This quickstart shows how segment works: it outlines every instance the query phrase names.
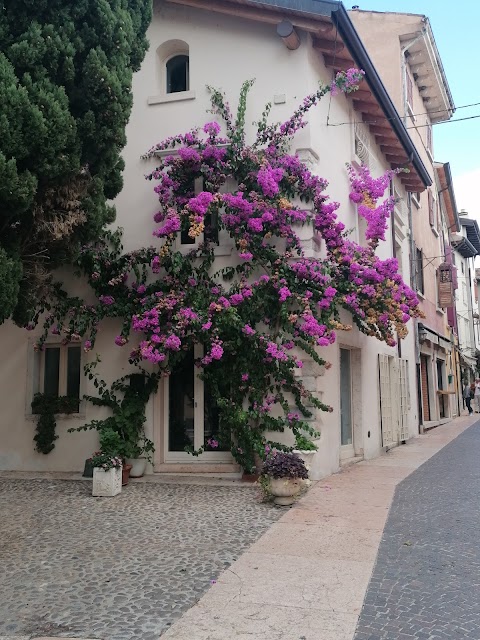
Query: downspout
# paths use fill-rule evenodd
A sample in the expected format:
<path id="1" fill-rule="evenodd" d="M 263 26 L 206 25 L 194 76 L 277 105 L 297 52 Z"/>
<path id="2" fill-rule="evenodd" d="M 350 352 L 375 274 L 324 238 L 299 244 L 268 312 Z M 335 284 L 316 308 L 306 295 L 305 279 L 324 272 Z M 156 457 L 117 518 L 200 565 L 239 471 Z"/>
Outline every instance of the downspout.
<path id="1" fill-rule="evenodd" d="M 414 342 L 415 364 L 417 379 L 418 411 L 418 428 L 420 434 L 423 420 L 423 408 L 421 402 L 421 370 L 420 347 L 418 331 L 418 319 L 412 320 L 414 324 Z M 410 282 L 410 286 L 413 291 L 415 291 L 414 273 L 416 273 L 416 268 L 415 264 L 416 256 L 414 252 L 413 224 L 412 207 L 412 197 L 409 191 L 407 200 L 409 240 L 408 244 L 409 248 Z"/>
<path id="2" fill-rule="evenodd" d="M 392 248 L 392 256 L 395 260 L 397 258 L 396 249 L 395 231 L 394 208 L 390 215 L 391 234 Z M 398 336 L 398 331 L 397 334 L 397 354 L 398 358 L 402 357 L 401 339 Z M 394 198 L 395 194 L 393 179 L 390 182 L 390 196 Z"/>

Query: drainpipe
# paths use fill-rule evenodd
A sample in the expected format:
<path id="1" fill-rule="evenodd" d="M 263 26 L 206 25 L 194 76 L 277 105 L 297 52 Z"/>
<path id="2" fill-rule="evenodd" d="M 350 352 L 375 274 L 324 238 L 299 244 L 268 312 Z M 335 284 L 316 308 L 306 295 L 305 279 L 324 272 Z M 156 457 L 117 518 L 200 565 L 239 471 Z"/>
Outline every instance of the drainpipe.
<path id="1" fill-rule="evenodd" d="M 392 251 L 392 257 L 396 259 L 397 258 L 396 247 L 395 229 L 394 208 L 390 215 L 390 227 L 391 231 Z M 397 334 L 397 353 L 398 359 L 402 357 L 401 341 Z M 391 180 L 390 185 L 390 196 L 394 197 L 395 193 L 393 180 Z"/>
<path id="2" fill-rule="evenodd" d="M 421 404 L 421 388 L 420 345 L 418 333 L 418 320 L 412 320 L 414 331 L 414 342 L 415 364 L 417 378 L 418 412 L 418 432 L 421 433 L 421 431 L 423 408 Z M 410 286 L 415 292 L 414 272 L 416 272 L 415 264 L 416 257 L 414 249 L 412 205 L 412 199 L 411 194 L 409 191 L 407 200 L 409 240 L 408 244 L 409 250 L 410 280 Z"/>

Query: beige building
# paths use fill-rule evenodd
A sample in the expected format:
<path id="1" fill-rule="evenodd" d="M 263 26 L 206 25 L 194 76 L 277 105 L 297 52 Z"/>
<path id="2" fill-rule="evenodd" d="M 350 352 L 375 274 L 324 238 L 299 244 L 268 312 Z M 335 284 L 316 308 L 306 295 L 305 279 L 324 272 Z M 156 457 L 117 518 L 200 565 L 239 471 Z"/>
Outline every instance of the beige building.
<path id="1" fill-rule="evenodd" d="M 241 1 L 176 0 L 155 2 L 154 18 L 148 32 L 150 48 L 133 84 L 134 106 L 128 126 L 123 191 L 116 200 L 117 224 L 125 228 L 125 250 L 152 245 L 152 217 L 158 208 L 151 184 L 143 179 L 149 168 L 139 157 L 155 143 L 171 135 L 202 125 L 208 117 L 209 97 L 206 84 L 223 89 L 234 107 L 242 81 L 256 77 L 246 121 L 257 120 L 267 102 L 273 102 L 271 121 L 284 121 L 301 101 L 321 83 L 331 83 L 335 71 L 356 65 L 367 73 L 358 93 L 326 99 L 309 115 L 309 125 L 296 137 L 293 148 L 314 172 L 328 179 L 331 199 L 343 203 L 338 214 L 357 241 L 362 242 L 364 228 L 349 197 L 349 184 L 344 163 L 366 163 L 377 177 L 387 169 L 405 163 L 411 170 L 396 177 L 391 187 L 398 201 L 386 240 L 377 251 L 382 258 L 397 256 L 405 281 L 411 280 L 409 224 L 411 193 L 418 194 L 419 206 L 424 208 L 433 174 L 425 168 L 429 155 L 413 142 L 398 111 L 403 112 L 400 89 L 388 96 L 388 77 L 382 82 L 341 3 L 307 0 L 301 4 L 287 1 L 281 7 L 266 0 L 252 4 Z M 399 347 L 389 347 L 354 330 L 339 333 L 337 342 L 321 352 L 333 367 L 326 373 L 307 360 L 303 369 L 304 382 L 334 408 L 332 413 L 317 413 L 314 421 L 321 434 L 311 472 L 314 479 L 332 473 L 344 462 L 370 458 L 418 433 L 415 369 L 415 335 L 413 331 Z M 93 354 L 85 354 L 74 345 L 61 345 L 54 335 L 48 344 L 52 352 L 34 353 L 35 336 L 7 324 L 0 327 L 3 361 L 0 376 L 2 415 L 0 426 L 0 469 L 68 471 L 82 469 L 85 460 L 97 446 L 96 433 L 66 434 L 68 427 L 80 425 L 98 415 L 96 408 L 81 401 L 78 414 L 58 418 L 57 427 L 59 438 L 53 451 L 46 456 L 33 451 L 34 424 L 30 406 L 34 391 L 51 388 L 61 394 L 71 388 L 81 395 L 95 391 L 78 372 Z M 165 381 L 147 408 L 147 434 L 155 443 L 154 473 L 191 472 L 230 473 L 239 471 L 227 453 L 210 452 L 195 458 L 175 447 L 175 429 L 171 404 L 172 392 L 180 402 L 187 384 L 180 373 Z M 102 354 L 102 376 L 111 381 L 128 371 L 124 353 L 112 344 L 118 328 L 112 321 L 104 326 L 95 346 Z M 208 430 L 204 408 L 207 399 L 202 381 L 193 373 L 194 410 L 190 416 L 194 442 L 202 442 Z M 321 257 L 321 249 L 310 231 L 303 234 L 306 256 Z M 217 253 L 219 267 L 232 261 L 232 248 L 220 240 Z"/>
<path id="2" fill-rule="evenodd" d="M 432 179 L 432 185 L 422 193 L 410 193 L 407 203 L 411 232 L 409 254 L 412 267 L 412 283 L 421 301 L 421 307 L 426 317 L 417 324 L 416 356 L 420 422 L 425 429 L 449 420 L 456 414 L 455 381 L 452 353 L 452 336 L 447 317 L 447 309 L 440 306 L 438 295 L 439 268 L 444 263 L 449 243 L 449 233 L 441 205 L 441 196 L 434 164 L 434 139 L 432 125 L 449 119 L 454 112 L 454 104 L 428 17 L 421 15 L 401 13 L 384 13 L 354 10 L 350 15 L 378 71 L 402 118 L 410 136 Z M 385 148 L 389 139 L 383 136 L 379 140 Z"/>

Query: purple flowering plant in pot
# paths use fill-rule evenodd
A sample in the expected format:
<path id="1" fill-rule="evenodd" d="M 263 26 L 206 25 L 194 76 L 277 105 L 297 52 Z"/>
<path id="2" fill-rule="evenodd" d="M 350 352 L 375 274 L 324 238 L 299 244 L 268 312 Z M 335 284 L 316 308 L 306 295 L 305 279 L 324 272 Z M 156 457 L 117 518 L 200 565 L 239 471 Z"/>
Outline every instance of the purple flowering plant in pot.
<path id="1" fill-rule="evenodd" d="M 274 497 L 274 503 L 278 505 L 285 506 L 291 505 L 294 502 L 295 498 L 305 486 L 305 481 L 308 480 L 308 471 L 303 460 L 296 454 L 292 452 L 281 451 L 274 449 L 269 451 L 263 464 L 261 476 L 262 478 L 261 486 Z"/>
<path id="2" fill-rule="evenodd" d="M 397 335 L 404 337 L 408 319 L 422 316 L 416 294 L 402 281 L 395 258 L 382 259 L 375 253 L 385 234 L 395 203 L 393 198 L 382 199 L 396 171 L 374 179 L 366 168 L 346 167 L 351 186 L 350 198 L 366 222 L 363 246 L 351 240 L 336 214 L 339 204 L 329 199 L 326 180 L 312 172 L 290 149 L 296 132 L 306 125 L 306 115 L 329 91 L 348 93 L 356 90 L 364 73 L 353 68 L 339 75 L 332 86 L 322 86 L 304 99 L 289 119 L 280 124 L 269 124 L 270 105 L 266 106 L 253 136 L 246 136 L 247 96 L 254 82 L 243 83 L 235 116 L 221 91 L 209 87 L 214 121 L 156 144 L 143 155 L 160 205 L 153 218 L 155 245 L 124 253 L 120 231 L 106 231 L 97 241 L 84 246 L 76 265 L 94 291 L 95 305 L 69 295 L 58 284 L 44 302 L 44 333 L 37 347 L 41 347 L 50 332 L 63 334 L 65 341 L 83 338 L 85 351 L 92 351 L 102 319 L 113 318 L 122 323 L 114 342 L 133 366 L 145 363 L 165 378 L 199 345 L 203 353 L 195 358 L 198 376 L 202 379 L 218 415 L 218 430 L 214 431 L 219 450 L 228 450 L 247 473 L 254 473 L 258 456 L 265 459 L 265 447 L 286 448 L 266 435 L 290 431 L 295 439 L 302 434 L 315 439 L 320 435 L 313 426 L 317 412 L 333 409 L 305 386 L 300 371 L 305 361 L 325 370 L 330 367 L 321 350 L 335 342 L 337 330 L 351 330 L 353 323 L 364 333 L 394 346 Z M 313 241 L 323 245 L 314 257 L 306 257 L 299 234 L 300 228 L 309 226 Z M 215 256 L 219 244 L 227 246 L 232 258 L 219 264 Z M 193 456 L 216 449 L 210 445 L 187 449 Z M 340 322 L 340 310 L 350 313 L 351 323 Z M 187 242 L 192 249 L 180 252 L 180 245 Z M 202 184 L 202 191 L 195 192 L 194 185 Z"/>

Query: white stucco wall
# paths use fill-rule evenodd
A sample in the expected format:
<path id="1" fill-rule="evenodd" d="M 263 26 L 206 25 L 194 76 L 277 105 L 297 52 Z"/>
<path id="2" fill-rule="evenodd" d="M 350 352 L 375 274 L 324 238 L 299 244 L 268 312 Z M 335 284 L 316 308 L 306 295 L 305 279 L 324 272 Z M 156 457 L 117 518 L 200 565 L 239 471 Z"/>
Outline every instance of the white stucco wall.
<path id="1" fill-rule="evenodd" d="M 117 224 L 125 228 L 125 250 L 159 243 L 152 235 L 157 204 L 152 183 L 144 180 L 144 176 L 154 164 L 140 160 L 141 154 L 166 137 L 199 126 L 213 118 L 206 112 L 210 105 L 207 84 L 224 89 L 234 110 L 242 81 L 257 78 L 250 95 L 247 124 L 259 118 L 265 104 L 274 101 L 276 96 L 285 96 L 285 103 L 272 106 L 271 121 L 285 120 L 308 92 L 315 91 L 319 81 L 331 82 L 331 71 L 324 68 L 322 56 L 312 50 L 308 36 L 301 34 L 302 42 L 298 51 L 288 51 L 271 26 L 174 5 L 162 5 L 157 11 L 148 33 L 151 48 L 133 82 L 134 106 L 127 130 L 127 145 L 123 153 L 126 164 L 123 190 L 116 200 Z M 0 327 L 0 341 L 4 358 L 0 373 L 0 469 L 45 470 L 57 471 L 82 470 L 85 458 L 97 447 L 97 433 L 65 434 L 66 430 L 96 416 L 96 409 L 86 405 L 84 415 L 59 421 L 57 431 L 60 435 L 53 452 L 46 456 L 33 452 L 34 423 L 26 415 L 29 402 L 28 368 L 29 350 L 35 336 L 6 323 Z M 313 471 L 316 478 L 338 470 L 340 457 L 339 346 L 359 349 L 357 364 L 360 372 L 355 381 L 357 403 L 354 407 L 362 431 L 356 433 L 355 449 L 368 458 L 378 455 L 381 449 L 378 388 L 378 352 L 396 355 L 397 351 L 354 330 L 339 333 L 338 342 L 324 350 L 324 357 L 332 363 L 331 369 L 316 379 L 317 389 L 324 401 L 333 407 L 333 412 L 318 416 L 318 425 L 322 433 Z M 312 168 L 331 182 L 327 191 L 333 199 L 343 203 L 338 213 L 341 220 L 358 235 L 356 210 L 348 200 L 349 186 L 344 164 L 354 159 L 353 125 L 327 126 L 327 115 L 330 123 L 352 122 L 354 116 L 349 99 L 342 95 L 331 100 L 327 97 L 309 116 L 309 124 L 295 139 L 295 149 L 308 150 L 304 156 L 319 161 Z M 148 99 L 160 93 L 158 46 L 173 38 L 188 43 L 190 58 L 190 90 L 196 96 L 192 99 L 148 105 Z M 101 373 L 109 382 L 127 372 L 126 353 L 112 344 L 119 327 L 103 325 L 95 349 L 102 353 Z M 416 415 L 413 339 L 409 338 L 404 344 L 402 355 L 411 359 L 412 426 Z M 147 410 L 147 436 L 156 433 L 152 401 Z M 387 232 L 387 241 L 378 249 L 382 258 L 392 256 L 392 235 Z M 409 280 L 408 258 L 404 265 L 404 277 Z M 94 392 L 85 382 L 83 392 Z"/>

